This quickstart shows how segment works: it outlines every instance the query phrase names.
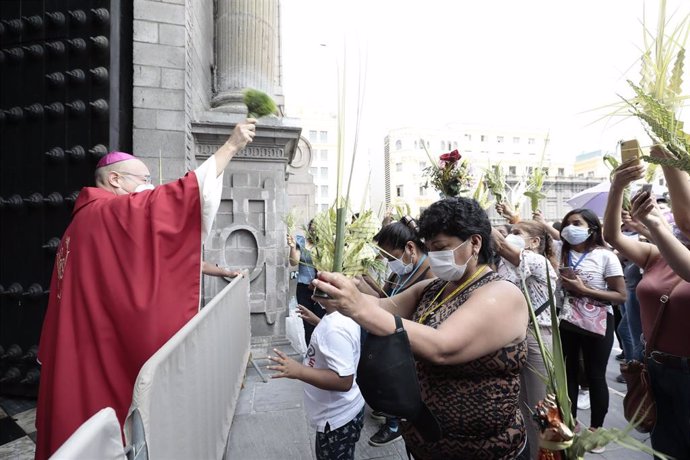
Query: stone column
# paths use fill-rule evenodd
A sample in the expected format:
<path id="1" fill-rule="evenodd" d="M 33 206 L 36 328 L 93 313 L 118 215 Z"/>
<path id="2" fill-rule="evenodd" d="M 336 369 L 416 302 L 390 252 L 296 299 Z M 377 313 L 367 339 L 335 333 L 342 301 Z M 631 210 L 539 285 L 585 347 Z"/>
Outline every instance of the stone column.
<path id="1" fill-rule="evenodd" d="M 218 0 L 215 21 L 215 54 L 216 60 L 215 93 L 211 105 L 217 110 L 235 113 L 246 113 L 246 107 L 242 102 L 242 90 L 249 87 L 261 90 L 272 96 L 279 106 L 283 105 L 280 68 L 280 35 L 279 0 Z"/>

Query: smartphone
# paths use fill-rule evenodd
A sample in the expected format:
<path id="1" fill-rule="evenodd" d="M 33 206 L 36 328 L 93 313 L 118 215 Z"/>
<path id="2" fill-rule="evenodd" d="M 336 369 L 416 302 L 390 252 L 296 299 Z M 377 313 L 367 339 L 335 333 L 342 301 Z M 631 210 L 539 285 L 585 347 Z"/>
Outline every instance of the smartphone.
<path id="1" fill-rule="evenodd" d="M 562 277 L 570 279 L 574 279 L 576 275 L 572 267 L 559 267 L 559 272 Z"/>
<path id="2" fill-rule="evenodd" d="M 652 184 L 644 184 L 641 189 L 641 193 L 646 193 L 645 192 L 651 195 L 652 191 Z"/>
<path id="3" fill-rule="evenodd" d="M 623 164 L 632 164 L 636 165 L 640 163 L 640 159 L 641 153 L 639 142 L 635 139 L 621 142 L 620 144 L 621 154 L 621 159 Z"/>

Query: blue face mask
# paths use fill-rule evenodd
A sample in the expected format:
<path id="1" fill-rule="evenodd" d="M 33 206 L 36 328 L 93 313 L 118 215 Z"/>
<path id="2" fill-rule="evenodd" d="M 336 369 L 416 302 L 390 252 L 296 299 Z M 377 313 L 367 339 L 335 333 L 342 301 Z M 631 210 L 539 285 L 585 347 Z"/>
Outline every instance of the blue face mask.
<path id="1" fill-rule="evenodd" d="M 574 245 L 578 245 L 584 242 L 589 238 L 590 234 L 590 229 L 586 227 L 582 227 L 571 225 L 569 225 L 561 230 L 561 237 L 566 240 L 569 244 Z"/>

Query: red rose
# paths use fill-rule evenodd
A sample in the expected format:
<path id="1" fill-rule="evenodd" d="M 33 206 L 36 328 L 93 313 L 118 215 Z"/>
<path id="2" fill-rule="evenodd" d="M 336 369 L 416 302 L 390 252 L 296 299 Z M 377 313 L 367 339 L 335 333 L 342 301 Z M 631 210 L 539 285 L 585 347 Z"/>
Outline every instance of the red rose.
<path id="1" fill-rule="evenodd" d="M 457 149 L 447 153 L 443 154 L 440 156 L 440 160 L 446 162 L 454 162 L 458 161 L 461 157 L 461 156 Z"/>

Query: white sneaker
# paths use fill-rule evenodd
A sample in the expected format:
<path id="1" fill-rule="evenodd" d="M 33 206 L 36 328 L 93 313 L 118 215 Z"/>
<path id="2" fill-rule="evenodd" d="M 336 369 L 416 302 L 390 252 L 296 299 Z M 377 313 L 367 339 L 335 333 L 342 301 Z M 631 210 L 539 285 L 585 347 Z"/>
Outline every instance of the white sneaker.
<path id="1" fill-rule="evenodd" d="M 600 446 L 602 447 L 596 447 L 589 450 L 590 453 L 600 454 L 605 452 L 606 450 L 605 446 Z"/>
<path id="2" fill-rule="evenodd" d="M 578 393 L 577 404 L 577 408 L 581 410 L 586 410 L 590 409 L 591 406 L 589 394 L 589 390 L 584 390 L 580 389 Z"/>

